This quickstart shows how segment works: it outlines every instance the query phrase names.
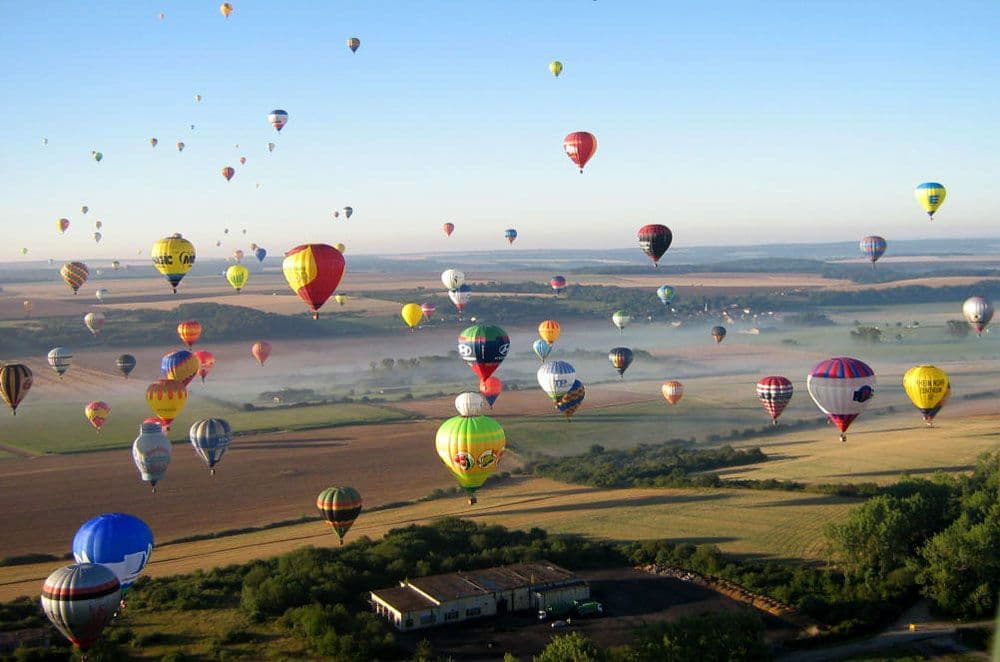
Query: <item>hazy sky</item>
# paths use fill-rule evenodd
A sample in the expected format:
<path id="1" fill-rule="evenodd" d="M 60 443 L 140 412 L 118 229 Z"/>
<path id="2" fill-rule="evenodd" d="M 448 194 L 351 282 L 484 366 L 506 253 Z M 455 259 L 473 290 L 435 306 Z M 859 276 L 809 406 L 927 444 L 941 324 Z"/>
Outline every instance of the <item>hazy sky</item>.
<path id="1" fill-rule="evenodd" d="M 1000 152 L 1000 3 L 844 0 L 694 2 L 606 0 L 383 0 L 271 2 L 235 0 L 235 13 L 226 21 L 213 0 L 16 2 L 2 1 L 4 122 L 0 123 L 0 227 L 7 238 L 0 260 L 14 259 L 22 245 L 35 257 L 133 257 L 160 236 L 182 231 L 204 255 L 221 256 L 254 240 L 275 255 L 306 241 L 345 242 L 350 253 L 391 253 L 505 247 L 503 228 L 515 226 L 522 248 L 631 246 L 639 225 L 660 221 L 674 230 L 675 245 L 840 240 L 876 233 L 892 238 L 996 236 L 998 232 L 997 156 Z M 573 130 L 589 130 L 598 136 L 599 149 L 582 177 L 562 151 L 562 138 Z M 914 184 L 937 180 L 949 187 L 949 198 L 932 225 L 912 198 Z M 291 120 L 279 136 L 265 120 L 271 108 L 285 108 Z M 356 210 L 351 221 L 332 221 L 331 210 L 349 205 Z M 104 241 L 96 247 L 90 236 L 96 219 L 104 221 Z M 553 58 L 566 65 L 558 80 L 546 69 Z M 64 237 L 54 227 L 61 215 L 74 223 Z M 362 39 L 356 55 L 344 45 L 350 35 Z M 445 220 L 458 226 L 449 240 L 439 230 Z M 228 184 L 219 173 L 226 164 L 238 169 Z M 214 247 L 226 226 L 232 230 L 223 248 Z M 88 157 L 93 148 L 105 154 L 99 165 Z"/>

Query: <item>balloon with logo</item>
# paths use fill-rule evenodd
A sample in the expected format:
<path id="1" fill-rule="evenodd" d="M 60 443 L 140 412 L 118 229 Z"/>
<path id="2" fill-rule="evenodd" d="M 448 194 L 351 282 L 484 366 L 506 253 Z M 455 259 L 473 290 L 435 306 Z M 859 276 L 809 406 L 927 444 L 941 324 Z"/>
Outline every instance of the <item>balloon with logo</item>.
<path id="1" fill-rule="evenodd" d="M 565 277 L 560 275 L 556 275 L 551 278 L 550 283 L 550 287 L 552 288 L 556 295 L 560 295 L 564 293 L 566 289 L 567 285 L 567 281 Z"/>
<path id="2" fill-rule="evenodd" d="M 496 470 L 506 449 L 506 436 L 502 427 L 492 418 L 485 416 L 476 416 L 472 417 L 456 416 L 445 421 L 438 429 L 435 440 L 436 449 L 440 459 L 452 473 L 460 485 L 468 494 L 469 505 L 474 505 L 477 501 L 476 492 Z"/>
<path id="3" fill-rule="evenodd" d="M 164 379 L 175 380 L 181 383 L 186 387 L 194 378 L 198 373 L 200 367 L 200 363 L 197 357 L 191 352 L 187 350 L 179 350 L 164 355 L 161 360 L 161 375 Z"/>
<path id="4" fill-rule="evenodd" d="M 501 380 L 493 376 L 481 381 L 479 387 L 480 393 L 489 405 L 491 409 L 499 397 L 503 390 L 503 384 Z"/>
<path id="5" fill-rule="evenodd" d="M 576 378 L 575 368 L 566 361 L 557 360 L 543 364 L 538 370 L 536 376 L 538 383 L 551 400 L 555 401 L 570 390 Z"/>
<path id="6" fill-rule="evenodd" d="M 555 400 L 556 407 L 566 418 L 568 422 L 573 414 L 578 410 L 584 399 L 586 391 L 584 385 L 578 380 L 575 379 L 569 390 L 564 394 Z"/>
<path id="7" fill-rule="evenodd" d="M 194 264 L 196 256 L 194 246 L 178 232 L 170 236 L 160 239 L 153 244 L 151 251 L 151 256 L 155 269 L 166 278 L 175 294 L 180 282 Z"/>
<path id="8" fill-rule="evenodd" d="M 232 437 L 231 425 L 225 420 L 218 418 L 210 418 L 197 420 L 189 429 L 189 439 L 196 453 L 209 468 L 211 476 L 215 474 L 215 466 L 219 462 L 231 443 Z"/>
<path id="9" fill-rule="evenodd" d="M 118 611 L 122 596 L 120 581 L 111 570 L 100 564 L 85 563 L 71 565 L 55 570 L 46 579 L 41 590 L 41 608 L 54 627 L 79 650 L 85 653 L 99 640 L 104 630 Z"/>
<path id="10" fill-rule="evenodd" d="M 567 155 L 578 167 L 581 175 L 585 166 L 595 153 L 597 148 L 597 139 L 593 134 L 585 131 L 579 131 L 568 134 L 564 139 L 563 147 Z"/>
<path id="11" fill-rule="evenodd" d="M 537 339 L 532 346 L 534 352 L 543 364 L 553 348 L 550 344 L 543 339 Z"/>
<path id="12" fill-rule="evenodd" d="M 84 318 L 85 325 L 92 334 L 96 336 L 104 326 L 106 318 L 103 312 L 90 312 L 85 315 Z"/>
<path id="13" fill-rule="evenodd" d="M 186 387 L 182 382 L 169 379 L 161 379 L 147 386 L 146 395 L 147 403 L 155 416 L 161 420 L 164 427 L 168 430 L 172 422 L 183 409 L 187 398 L 187 392 Z"/>
<path id="14" fill-rule="evenodd" d="M 12 414 L 16 416 L 16 410 L 30 389 L 33 383 L 33 373 L 25 364 L 5 364 L 0 367 L 0 395 L 12 410 Z"/>
<path id="15" fill-rule="evenodd" d="M 629 348 L 625 347 L 615 347 L 610 350 L 608 357 L 609 361 L 618 373 L 622 380 L 624 373 L 632 363 L 634 359 L 633 351 Z"/>
<path id="16" fill-rule="evenodd" d="M 918 185 L 914 191 L 917 201 L 923 208 L 931 220 L 936 212 L 944 202 L 947 194 L 945 187 L 941 184 L 936 182 L 926 182 Z"/>
<path id="17" fill-rule="evenodd" d="M 129 375 L 134 369 L 136 365 L 136 360 L 134 356 L 130 354 L 122 354 L 115 359 L 116 367 L 123 375 L 127 379 Z"/>
<path id="18" fill-rule="evenodd" d="M 327 523 L 337 533 L 341 546 L 345 536 L 359 515 L 363 506 L 362 497 L 356 489 L 348 486 L 342 487 L 331 487 L 326 489 L 317 496 L 316 507 Z"/>
<path id="19" fill-rule="evenodd" d="M 883 237 L 877 236 L 866 236 L 860 242 L 860 250 L 873 264 L 886 252 L 887 246 L 887 242 Z"/>
<path id="20" fill-rule="evenodd" d="M 420 305 L 415 303 L 407 303 L 402 307 L 401 316 L 403 320 L 412 332 L 423 319 L 423 312 Z"/>
<path id="21" fill-rule="evenodd" d="M 777 425 L 777 420 L 792 398 L 794 389 L 791 381 L 782 376 L 765 376 L 758 381 L 756 387 L 756 393 L 762 404 L 772 418 L 772 425 Z"/>
<path id="22" fill-rule="evenodd" d="M 71 350 L 65 347 L 55 347 L 48 352 L 47 356 L 47 360 L 50 366 L 61 378 L 71 366 L 73 362 L 73 354 Z"/>
<path id="23" fill-rule="evenodd" d="M 668 380 L 663 383 L 661 387 L 661 392 L 665 400 L 671 405 L 675 405 L 682 399 L 684 392 L 684 386 L 679 380 Z"/>
<path id="24" fill-rule="evenodd" d="M 152 531 L 144 521 L 132 515 L 121 513 L 106 513 L 93 518 L 81 525 L 74 536 L 72 543 L 72 552 L 76 563 L 98 563 L 113 572 L 120 582 L 123 598 L 138 579 L 147 565 L 153 550 L 154 540 Z"/>
<path id="25" fill-rule="evenodd" d="M 312 309 L 314 320 L 319 318 L 319 310 L 336 289 L 340 282 L 346 266 L 342 253 L 331 246 L 324 244 L 304 244 L 291 249 L 285 256 L 282 266 L 284 275 L 290 287 Z"/>
<path id="26" fill-rule="evenodd" d="M 661 285 L 656 292 L 657 296 L 664 305 L 667 306 L 673 301 L 676 295 L 676 291 L 675 288 L 669 285 Z"/>
<path id="27" fill-rule="evenodd" d="M 234 264 L 227 268 L 225 276 L 229 284 L 239 293 L 248 281 L 250 273 L 246 267 L 240 264 Z"/>
<path id="28" fill-rule="evenodd" d="M 110 406 L 106 402 L 100 401 L 92 401 L 85 406 L 84 411 L 86 417 L 99 434 L 111 410 Z"/>
<path id="29" fill-rule="evenodd" d="M 841 432 L 840 438 L 842 442 L 846 442 L 846 432 L 851 424 L 868 406 L 876 391 L 877 385 L 874 371 L 865 363 L 857 359 L 849 357 L 834 357 L 817 364 L 807 377 L 807 389 L 817 406 Z"/>
<path id="30" fill-rule="evenodd" d="M 202 334 L 202 326 L 197 320 L 186 320 L 178 324 L 177 329 L 177 333 L 180 339 L 189 349 L 198 341 Z"/>
<path id="31" fill-rule="evenodd" d="M 287 122 L 288 120 L 288 114 L 286 111 L 279 109 L 275 109 L 270 112 L 268 116 L 268 121 L 276 131 L 280 132 Z"/>
<path id="32" fill-rule="evenodd" d="M 922 412 L 924 422 L 929 426 L 933 426 L 933 420 L 945 403 L 950 393 L 950 384 L 948 375 L 942 370 L 932 365 L 918 365 L 907 370 L 903 377 L 903 386 L 906 393 L 915 407 Z"/>
<path id="33" fill-rule="evenodd" d="M 967 299 L 963 304 L 963 314 L 969 324 L 976 332 L 977 336 L 981 337 L 983 332 L 992 319 L 994 312 L 991 302 L 982 296 L 974 296 Z"/>
<path id="34" fill-rule="evenodd" d="M 215 358 L 213 353 L 203 350 L 201 350 L 194 353 L 199 362 L 198 376 L 201 378 L 202 383 L 204 383 L 206 377 L 211 371 L 215 364 Z"/>
<path id="35" fill-rule="evenodd" d="M 727 329 L 723 326 L 713 326 L 710 331 L 710 334 L 717 344 L 722 342 L 727 334 Z"/>
<path id="36" fill-rule="evenodd" d="M 632 318 L 628 312 L 623 310 L 619 310 L 612 314 L 612 323 L 619 331 L 621 335 L 625 327 L 630 323 Z"/>
<path id="37" fill-rule="evenodd" d="M 456 397 L 455 402 L 456 409 L 461 416 L 468 417 L 478 416 L 483 415 L 488 403 L 480 393 L 467 392 L 463 392 Z"/>
<path id="38" fill-rule="evenodd" d="M 509 335 L 499 326 L 479 324 L 465 328 L 458 336 L 458 351 L 460 356 L 481 380 L 489 378 L 507 356 L 510 344 Z"/>
<path id="39" fill-rule="evenodd" d="M 72 289 L 75 296 L 79 289 L 87 279 L 89 275 L 89 271 L 85 263 L 79 262 L 67 262 L 60 268 L 60 274 L 65 283 Z"/>
<path id="40" fill-rule="evenodd" d="M 665 253 L 669 248 L 672 242 L 672 232 L 668 227 L 658 224 L 651 224 L 643 226 L 639 229 L 638 234 L 639 245 L 643 252 L 653 260 L 654 267 L 658 267 L 658 261 Z"/>
<path id="41" fill-rule="evenodd" d="M 538 325 L 538 335 L 543 340 L 551 347 L 557 341 L 561 334 L 561 326 L 556 320 L 545 320 Z"/>

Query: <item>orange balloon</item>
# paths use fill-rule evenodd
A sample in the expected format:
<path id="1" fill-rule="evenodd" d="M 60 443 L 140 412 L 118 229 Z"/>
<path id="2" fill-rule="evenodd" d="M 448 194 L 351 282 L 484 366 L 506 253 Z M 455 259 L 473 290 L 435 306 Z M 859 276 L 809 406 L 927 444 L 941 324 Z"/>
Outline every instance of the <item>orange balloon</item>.
<path id="1" fill-rule="evenodd" d="M 272 347 L 270 343 L 266 341 L 257 341 L 251 348 L 251 354 L 262 367 L 270 355 Z"/>
<path id="2" fill-rule="evenodd" d="M 221 173 L 224 178 L 228 181 L 232 179 L 235 174 L 235 169 L 229 166 L 222 168 Z"/>
<path id="3" fill-rule="evenodd" d="M 177 332 L 181 340 L 190 348 L 198 341 L 202 333 L 202 327 L 200 323 L 194 320 L 187 320 L 178 324 L 177 328 Z"/>

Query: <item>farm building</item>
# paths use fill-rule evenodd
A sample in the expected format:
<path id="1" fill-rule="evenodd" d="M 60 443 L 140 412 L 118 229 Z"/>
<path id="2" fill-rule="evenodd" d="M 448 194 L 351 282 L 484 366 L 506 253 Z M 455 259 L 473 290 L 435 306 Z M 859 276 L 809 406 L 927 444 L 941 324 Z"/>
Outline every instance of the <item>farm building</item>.
<path id="1" fill-rule="evenodd" d="M 385 618 L 399 630 L 406 631 L 515 611 L 543 609 L 548 606 L 578 600 L 589 599 L 590 592 L 589 585 L 569 571 L 546 561 L 539 561 L 491 568 L 418 578 L 401 582 L 399 586 L 371 592 L 371 602 L 376 613 Z"/>

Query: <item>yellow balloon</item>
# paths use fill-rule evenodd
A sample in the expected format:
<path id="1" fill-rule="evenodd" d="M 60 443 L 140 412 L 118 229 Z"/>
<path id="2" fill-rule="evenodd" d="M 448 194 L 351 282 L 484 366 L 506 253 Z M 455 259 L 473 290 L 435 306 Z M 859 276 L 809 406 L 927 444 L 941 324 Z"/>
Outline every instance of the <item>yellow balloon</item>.
<path id="1" fill-rule="evenodd" d="M 476 502 L 475 492 L 497 468 L 505 451 L 506 439 L 504 430 L 494 419 L 485 416 L 467 417 L 457 416 L 445 421 L 436 433 L 435 446 L 440 459 L 453 474 L 460 484 L 469 494 L 470 505 Z"/>
<path id="2" fill-rule="evenodd" d="M 153 264 L 157 271 L 165 276 L 176 294 L 178 284 L 194 264 L 196 256 L 194 246 L 177 232 L 172 236 L 161 239 L 154 243 L 151 252 Z"/>
<path id="3" fill-rule="evenodd" d="M 232 4 L 228 2 L 223 2 L 220 6 L 219 11 L 227 19 L 234 10 Z"/>
<path id="4" fill-rule="evenodd" d="M 347 296 L 342 294 L 335 294 L 334 299 L 338 305 L 343 306 L 347 300 Z"/>
<path id="5" fill-rule="evenodd" d="M 421 306 L 415 303 L 408 303 L 403 306 L 401 312 L 401 316 L 406 324 L 412 329 L 416 327 L 419 324 L 423 317 L 423 312 Z"/>
<path id="6" fill-rule="evenodd" d="M 549 68 L 550 72 L 555 76 L 558 77 L 563 69 L 563 64 L 559 61 L 554 61 L 550 63 Z"/>
<path id="7" fill-rule="evenodd" d="M 904 390 L 916 408 L 922 412 L 924 420 L 929 426 L 933 419 L 944 405 L 950 393 L 950 382 L 947 374 L 942 370 L 932 365 L 921 365 L 910 368 L 904 375 L 903 380 Z"/>
<path id="8" fill-rule="evenodd" d="M 938 210 L 945 200 L 947 193 L 945 188 L 942 184 L 934 182 L 927 182 L 917 186 L 914 192 L 917 200 L 932 220 L 934 213 Z"/>
<path id="9" fill-rule="evenodd" d="M 239 293 L 246 283 L 249 277 L 249 271 L 245 266 L 238 264 L 229 267 L 226 272 L 226 278 L 230 285 Z"/>
<path id="10" fill-rule="evenodd" d="M 155 415 L 170 424 L 183 409 L 187 398 L 187 390 L 182 382 L 168 379 L 162 379 L 149 385 L 146 392 L 147 403 Z"/>
<path id="11" fill-rule="evenodd" d="M 552 345 L 559 337 L 561 333 L 561 328 L 558 322 L 551 320 L 545 320 L 539 325 L 538 330 L 539 336 L 549 344 Z"/>

